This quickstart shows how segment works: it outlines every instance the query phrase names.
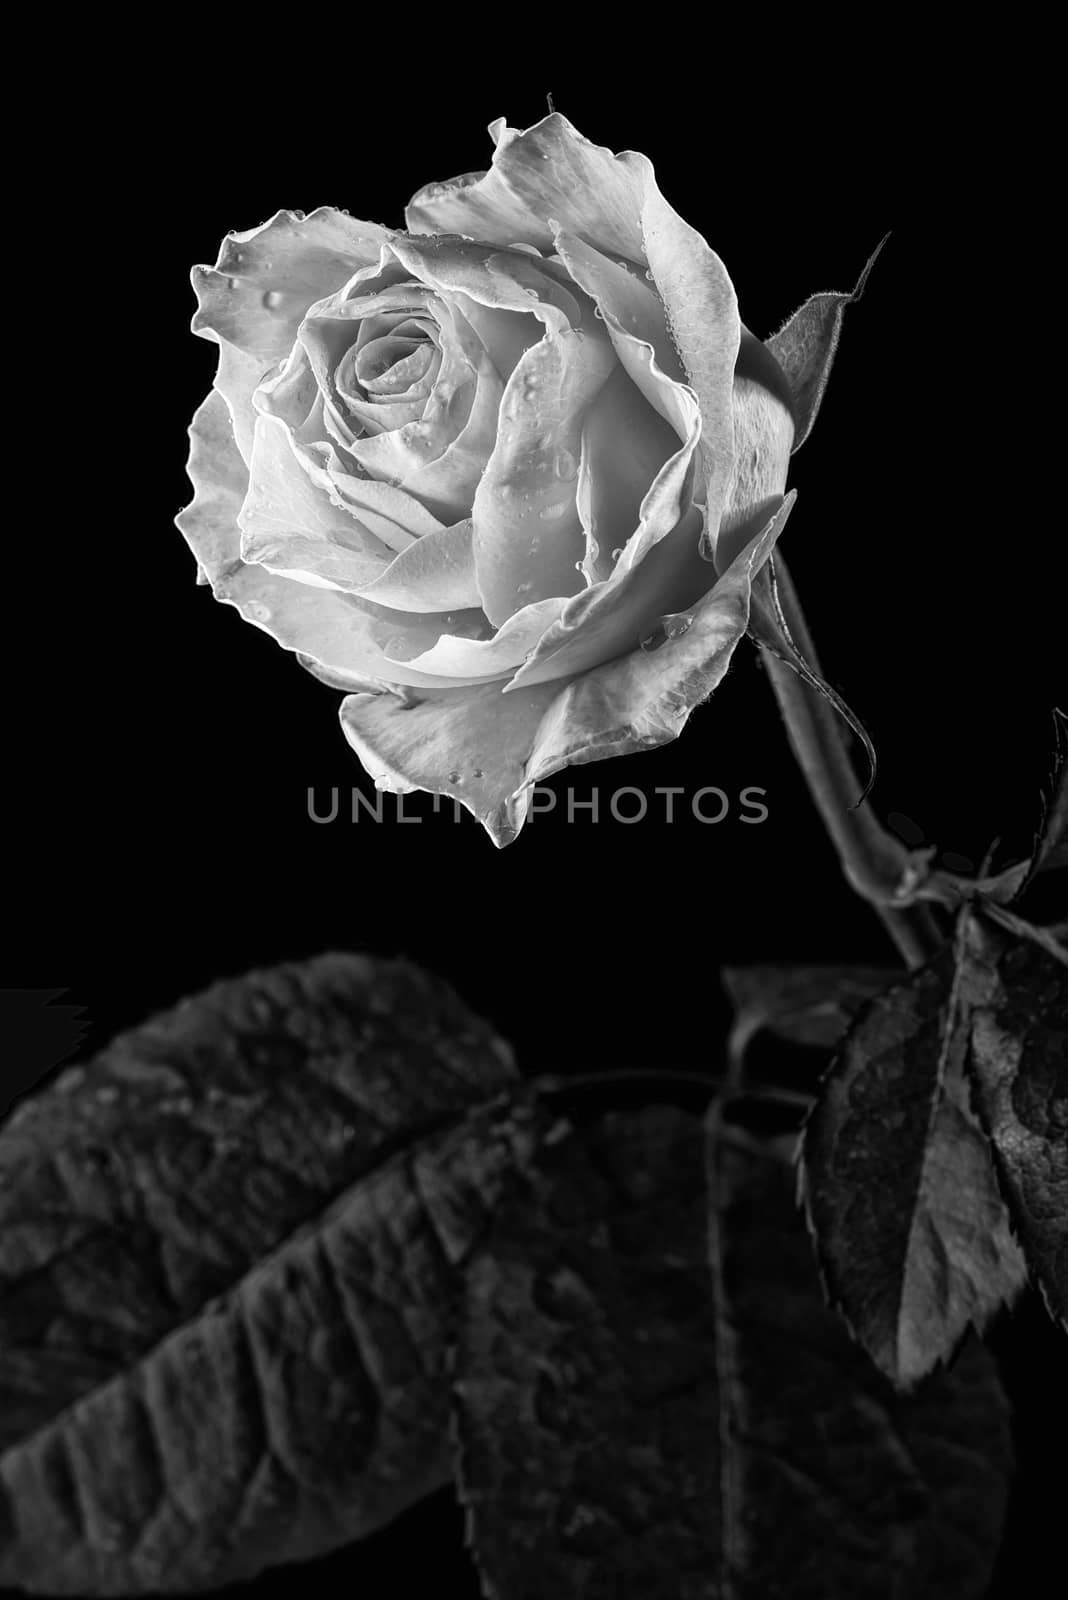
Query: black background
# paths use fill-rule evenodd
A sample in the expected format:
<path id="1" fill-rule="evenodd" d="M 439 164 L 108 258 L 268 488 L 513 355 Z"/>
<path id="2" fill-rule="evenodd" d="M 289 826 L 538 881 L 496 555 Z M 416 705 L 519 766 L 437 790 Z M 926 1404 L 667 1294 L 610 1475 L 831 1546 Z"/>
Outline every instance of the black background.
<path id="1" fill-rule="evenodd" d="M 545 93 L 594 142 L 651 156 L 664 194 L 725 258 L 748 326 L 765 338 L 814 290 L 849 288 L 880 237 L 893 230 L 861 303 L 850 311 L 823 410 L 791 473 L 799 498 L 783 542 L 828 674 L 866 724 L 878 749 L 877 808 L 906 816 L 928 842 L 978 863 L 995 837 L 1025 847 L 1047 769 L 1063 634 L 1051 550 L 1062 537 L 1029 359 L 1047 274 L 1047 226 L 1032 200 L 1038 131 L 992 96 L 913 81 L 803 93 L 783 74 L 680 94 L 676 73 L 640 92 L 582 64 L 457 81 L 427 58 L 416 71 L 398 44 L 388 71 L 363 68 L 326 90 L 323 59 L 295 89 L 285 56 L 235 90 L 226 50 L 180 80 L 114 68 L 67 105 L 66 165 L 53 169 L 66 223 L 48 235 L 62 338 L 47 358 L 60 389 L 52 447 L 27 450 L 41 498 L 32 590 L 13 605 L 22 758 L 7 787 L 9 920 L 18 937 L 6 982 L 66 986 L 92 1017 L 90 1046 L 218 977 L 337 946 L 405 954 L 440 971 L 511 1038 L 527 1071 L 716 1064 L 728 1015 L 715 976 L 724 962 L 893 958 L 876 918 L 848 891 L 794 768 L 754 649 L 743 641 L 727 679 L 672 746 L 550 779 L 561 800 L 499 852 L 468 815 L 458 825 L 418 796 L 405 803 L 418 824 L 347 822 L 344 800 L 364 778 L 337 727 L 338 696 L 194 582 L 194 560 L 170 520 L 188 499 L 184 428 L 213 378 L 215 347 L 188 334 L 190 264 L 214 261 L 223 234 L 263 223 L 277 208 L 334 205 L 394 227 L 421 184 L 489 164 L 491 118 L 526 127 L 546 112 Z M 1040 1454 L 1062 1347 L 1030 1299 L 997 1333 L 1021 1412 L 1022 1471 L 997 1594 L 1017 1593 L 1025 1567 L 1053 1571 L 1053 1486 Z M 323 1563 L 314 1580 L 329 1593 L 393 1564 L 396 1594 L 415 1593 L 430 1548 L 440 1581 L 476 1595 L 457 1514 L 443 1495 L 360 1549 Z M 764 788 L 767 821 L 664 824 L 655 786 Z M 562 816 L 568 786 L 580 800 L 630 784 L 650 795 L 649 816 L 634 825 Z M 308 788 L 325 804 L 334 785 L 343 793 L 339 821 L 310 821 Z"/>

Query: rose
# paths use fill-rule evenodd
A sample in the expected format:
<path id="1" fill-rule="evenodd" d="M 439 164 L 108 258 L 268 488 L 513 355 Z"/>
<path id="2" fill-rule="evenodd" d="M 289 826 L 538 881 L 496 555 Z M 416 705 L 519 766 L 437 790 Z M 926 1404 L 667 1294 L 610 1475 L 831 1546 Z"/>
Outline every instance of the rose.
<path id="1" fill-rule="evenodd" d="M 216 268 L 194 268 L 199 307 L 193 329 L 221 344 L 215 389 L 194 418 L 189 472 L 198 493 L 178 521 L 216 595 L 273 635 L 319 678 L 349 692 L 340 709 L 345 734 L 380 788 L 450 793 L 472 809 L 499 844 L 516 837 L 536 781 L 562 767 L 667 742 L 720 680 L 748 623 L 751 586 L 791 510 L 783 493 L 799 402 L 775 357 L 740 325 L 735 294 L 721 260 L 663 199 L 645 156 L 599 149 L 555 113 L 522 134 L 495 122 L 492 169 L 423 188 L 406 209 L 407 233 L 388 230 L 338 211 L 280 212 L 262 227 L 226 238 Z"/>

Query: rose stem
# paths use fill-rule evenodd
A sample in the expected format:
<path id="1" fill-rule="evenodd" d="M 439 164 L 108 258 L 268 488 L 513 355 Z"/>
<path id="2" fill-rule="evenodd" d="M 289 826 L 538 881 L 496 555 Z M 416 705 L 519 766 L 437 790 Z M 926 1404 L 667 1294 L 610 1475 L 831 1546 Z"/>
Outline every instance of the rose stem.
<path id="1" fill-rule="evenodd" d="M 817 809 L 839 855 L 844 874 L 851 887 L 872 905 L 908 967 L 923 966 L 942 942 L 942 935 L 928 906 L 899 907 L 891 904 L 905 876 L 910 859 L 903 845 L 883 828 L 867 800 L 855 804 L 861 789 L 847 749 L 841 718 L 825 698 L 804 682 L 799 674 L 764 648 L 761 653 L 787 729 L 790 742 Z M 783 616 L 798 648 L 816 673 L 821 671 L 795 589 L 781 556 L 775 555 L 775 574 Z"/>

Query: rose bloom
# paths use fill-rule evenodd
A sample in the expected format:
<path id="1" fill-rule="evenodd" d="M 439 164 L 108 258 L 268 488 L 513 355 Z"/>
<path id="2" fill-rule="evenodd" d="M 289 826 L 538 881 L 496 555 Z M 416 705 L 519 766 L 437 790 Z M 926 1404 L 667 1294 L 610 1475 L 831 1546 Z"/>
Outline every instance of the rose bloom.
<path id="1" fill-rule="evenodd" d="M 517 836 L 536 782 L 563 767 L 666 743 L 720 680 L 748 623 L 751 585 L 783 527 L 794 496 L 783 496 L 797 413 L 789 383 L 771 353 L 740 325 L 735 292 L 720 258 L 660 195 L 647 157 L 593 146 L 558 113 L 522 133 L 495 121 L 492 169 L 424 187 L 407 206 L 405 233 L 329 210 L 280 212 L 260 228 L 226 237 L 216 267 L 195 267 L 196 331 L 221 346 L 215 387 L 194 418 L 189 471 L 197 496 L 177 520 L 197 559 L 200 579 L 346 697 L 339 710 L 345 735 L 379 788 L 447 793 L 469 807 L 500 845 Z"/>

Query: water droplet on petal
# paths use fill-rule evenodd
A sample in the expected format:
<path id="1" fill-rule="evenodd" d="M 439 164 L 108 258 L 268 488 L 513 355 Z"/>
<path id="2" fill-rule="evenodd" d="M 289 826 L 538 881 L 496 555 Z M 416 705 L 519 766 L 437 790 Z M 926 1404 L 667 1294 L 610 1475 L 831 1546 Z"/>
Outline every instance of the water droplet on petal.
<path id="1" fill-rule="evenodd" d="M 669 639 L 674 639 L 683 636 L 692 625 L 693 617 L 684 615 L 677 615 L 663 620 L 664 631 Z"/>
<path id="2" fill-rule="evenodd" d="M 281 292 L 277 290 L 269 290 L 262 296 L 262 302 L 265 308 L 269 310 L 275 310 L 281 305 L 283 297 Z"/>
<path id="3" fill-rule="evenodd" d="M 521 595 L 529 593 L 533 587 L 531 582 L 525 582 L 518 585 L 517 584 L 516 593 Z"/>
<path id="4" fill-rule="evenodd" d="M 481 779 L 483 776 L 483 769 L 477 767 L 472 769 L 472 776 L 476 779 Z"/>
<path id="5" fill-rule="evenodd" d="M 250 602 L 249 609 L 251 615 L 256 621 L 263 622 L 269 621 L 271 616 L 271 612 L 269 607 L 259 602 Z"/>
<path id="6" fill-rule="evenodd" d="M 584 572 L 584 560 L 579 560 L 574 563 L 574 567 L 577 572 L 582 573 Z"/>
<path id="7" fill-rule="evenodd" d="M 565 501 L 547 504 L 539 511 L 539 518 L 543 520 L 556 520 L 564 516 L 569 508 L 569 503 Z"/>
<path id="8" fill-rule="evenodd" d="M 611 550 L 610 558 L 613 563 L 621 556 L 624 547 L 616 547 Z"/>
<path id="9" fill-rule="evenodd" d="M 236 277 L 230 277 L 228 281 L 228 287 L 231 291 L 236 290 L 240 287 L 240 279 Z"/>
<path id="10" fill-rule="evenodd" d="M 554 460 L 554 470 L 557 476 L 563 480 L 569 480 L 575 477 L 577 473 L 577 465 L 574 455 L 565 448 L 561 448 L 556 453 Z"/>
<path id="11" fill-rule="evenodd" d="M 455 784 L 462 784 L 463 780 L 462 773 L 458 770 L 453 770 L 448 773 L 448 781 Z"/>

